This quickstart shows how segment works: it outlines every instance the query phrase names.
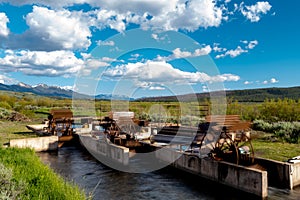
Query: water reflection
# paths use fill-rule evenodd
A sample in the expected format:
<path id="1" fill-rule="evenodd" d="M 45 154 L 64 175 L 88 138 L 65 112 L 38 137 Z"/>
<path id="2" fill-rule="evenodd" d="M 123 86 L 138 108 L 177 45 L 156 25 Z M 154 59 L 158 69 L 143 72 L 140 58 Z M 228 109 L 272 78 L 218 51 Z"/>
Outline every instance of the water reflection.
<path id="1" fill-rule="evenodd" d="M 117 199 L 132 200 L 137 199 L 142 200 L 146 199 L 173 200 L 186 199 L 225 200 L 254 199 L 253 196 L 231 189 L 231 188 L 214 183 L 201 178 L 197 178 L 189 174 L 180 172 L 170 167 L 149 173 L 137 174 L 120 172 L 107 167 L 95 160 L 90 154 L 80 147 L 65 147 L 56 152 L 46 152 L 38 154 L 43 162 L 51 166 L 56 172 L 60 174 L 68 180 L 74 182 L 86 191 L 87 195 L 93 195 L 94 200 L 103 199 Z M 292 191 L 288 190 L 280 190 L 273 188 L 269 188 L 269 199 L 274 200 L 284 199 L 289 200 L 296 200 L 300 199 L 300 187 Z"/>

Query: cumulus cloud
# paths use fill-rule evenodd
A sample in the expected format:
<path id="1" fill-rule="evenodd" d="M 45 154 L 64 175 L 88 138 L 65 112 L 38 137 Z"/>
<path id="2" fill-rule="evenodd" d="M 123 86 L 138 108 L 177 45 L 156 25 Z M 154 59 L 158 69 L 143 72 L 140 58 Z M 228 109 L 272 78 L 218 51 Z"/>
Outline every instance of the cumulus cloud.
<path id="1" fill-rule="evenodd" d="M 145 0 L 141 1 L 123 0 L 82 0 L 70 1 L 72 0 L 61 1 L 55 0 L 51 1 L 41 0 L 37 1 L 29 0 L 14 0 L 10 1 L 6 0 L 0 0 L 0 2 L 8 2 L 15 5 L 34 4 L 42 5 L 56 9 L 66 8 L 71 5 L 87 3 L 88 4 L 95 8 L 100 8 L 93 13 L 96 17 L 96 22 L 97 26 L 102 28 L 109 27 L 123 33 L 128 23 L 133 23 L 141 25 L 144 28 L 157 28 L 167 30 L 183 30 L 194 31 L 199 28 L 218 27 L 222 22 L 222 21 L 227 19 L 225 11 L 225 5 L 227 2 L 223 5 L 217 4 L 216 1 L 208 0 L 191 0 L 187 1 L 177 0 Z"/>
<path id="2" fill-rule="evenodd" d="M 119 32 L 124 32 L 126 29 L 126 15 L 124 14 L 119 13 L 115 11 L 103 9 L 99 10 L 97 10 L 93 11 L 93 12 L 96 17 L 94 21 L 94 26 L 95 26 L 100 29 L 104 29 L 108 27 L 111 29 L 117 30 Z M 91 11 L 90 14 L 92 13 Z"/>
<path id="3" fill-rule="evenodd" d="M 275 83 L 279 82 L 277 79 L 273 78 L 271 78 L 270 83 Z"/>
<path id="4" fill-rule="evenodd" d="M 214 58 L 218 59 L 223 58 L 229 56 L 232 58 L 234 58 L 244 53 L 246 53 L 250 50 L 254 49 L 258 44 L 258 41 L 256 40 L 250 41 L 244 40 L 240 42 L 244 44 L 244 47 L 239 46 L 235 49 L 228 50 L 225 48 L 223 48 L 219 47 L 219 44 L 214 44 L 214 46 L 213 50 L 218 53 L 221 53 L 215 56 L 217 57 Z"/>
<path id="5" fill-rule="evenodd" d="M 233 58 L 238 56 L 242 54 L 243 53 L 245 53 L 249 51 L 242 49 L 239 45 L 237 48 L 233 50 L 229 50 L 222 54 L 217 55 L 216 58 L 216 59 L 223 58 L 227 56 L 229 56 Z"/>
<path id="6" fill-rule="evenodd" d="M 133 1 L 126 0 L 124 1 L 115 0 L 111 1 L 101 1 L 97 2 L 102 9 L 95 11 L 97 18 L 96 20 L 98 29 L 107 27 L 122 32 L 125 30 L 128 23 L 133 23 L 141 25 L 142 28 L 146 29 L 153 28 L 151 29 L 174 30 L 181 30 L 194 31 L 199 28 L 218 27 L 221 23 L 223 19 L 223 8 L 217 6 L 215 2 L 210 0 L 192 0 L 185 2 L 178 0 L 155 0 Z M 153 38 L 158 39 L 157 34 L 153 34 Z"/>
<path id="7" fill-rule="evenodd" d="M 272 6 L 271 6 L 269 2 L 258 2 L 255 4 L 250 6 L 246 6 L 242 3 L 240 6 L 241 13 L 249 20 L 252 22 L 257 22 L 261 19 L 261 15 L 263 14 L 267 14 L 271 9 Z"/>
<path id="8" fill-rule="evenodd" d="M 48 52 L 42 51 L 32 51 L 24 50 L 18 51 L 6 50 L 5 53 L 6 55 L 2 58 L 0 58 L 0 63 L 1 67 L 0 71 L 6 72 L 19 71 L 23 73 L 28 75 L 47 76 L 60 76 L 69 77 L 77 75 L 77 73 L 82 71 L 83 69 L 85 73 L 90 73 L 94 69 L 101 67 L 108 66 L 106 62 L 86 57 L 86 59 L 81 59 L 76 57 L 74 53 L 70 51 L 64 51 L 64 50 Z"/>
<path id="9" fill-rule="evenodd" d="M 43 7 L 33 6 L 33 11 L 26 16 L 26 21 L 30 29 L 29 31 L 36 36 L 42 37 L 46 42 L 50 42 L 59 45 L 64 49 L 86 48 L 90 46 L 91 42 L 89 38 L 91 35 L 88 24 L 83 20 L 81 20 L 85 18 L 81 12 L 71 12 L 67 10 L 62 10 L 56 11 Z"/>
<path id="10" fill-rule="evenodd" d="M 0 75 L 0 82 L 1 84 L 5 84 L 9 85 L 11 84 L 15 84 L 18 82 L 16 80 L 5 75 L 1 74 Z"/>
<path id="11" fill-rule="evenodd" d="M 170 7 L 171 9 L 166 12 L 160 13 L 160 15 L 153 16 L 150 20 L 141 25 L 147 27 L 152 27 L 161 28 L 165 30 L 177 30 L 182 29 L 180 30 L 194 31 L 200 28 L 217 27 L 219 26 L 224 18 L 223 13 L 223 8 L 216 5 L 216 2 L 209 0 L 191 0 L 186 2 L 182 1 L 174 1 L 174 5 Z"/>
<path id="12" fill-rule="evenodd" d="M 168 30 L 181 30 L 194 31 L 200 28 L 217 27 L 224 21 L 228 21 L 229 17 L 230 16 L 239 11 L 251 21 L 259 21 L 262 14 L 266 14 L 271 9 L 271 5 L 267 2 L 258 2 L 252 6 L 247 6 L 242 3 L 239 6 L 235 4 L 235 9 L 230 12 L 228 8 L 230 0 L 223 1 L 225 2 L 209 0 L 190 0 L 186 1 L 178 0 L 140 0 L 136 1 L 130 0 L 67 0 L 63 1 L 59 0 L 51 0 L 53 1 L 43 0 L 36 1 L 32 0 L 0 0 L 0 2 L 6 2 L 15 5 L 21 5 L 30 4 L 39 5 L 58 10 L 62 10 L 68 8 L 69 6 L 81 4 L 88 4 L 95 10 L 92 12 L 88 12 L 93 19 L 92 20 L 98 28 L 104 28 L 108 27 L 116 30 L 120 32 L 124 31 L 129 23 L 137 24 L 146 29 L 150 28 Z"/>
<path id="13" fill-rule="evenodd" d="M 179 48 L 174 49 L 172 52 L 172 54 L 166 57 L 157 56 L 157 60 L 162 61 L 168 61 L 176 59 L 184 58 L 195 57 L 207 55 L 212 51 L 212 47 L 211 49 L 210 45 L 206 45 L 205 47 L 197 49 L 193 52 L 185 51 L 183 51 Z"/>
<path id="14" fill-rule="evenodd" d="M 0 13 L 0 36 L 4 36 L 4 37 L 8 36 L 10 31 L 9 30 L 7 26 L 7 24 L 9 21 L 9 20 L 5 13 Z"/>
<path id="15" fill-rule="evenodd" d="M 46 0 L 0 0 L 0 2 L 10 3 L 10 4 L 18 6 L 26 5 L 31 4 L 37 4 L 46 6 L 54 8 L 60 8 L 68 6 L 73 6 L 71 5 L 87 3 L 91 0 L 63 0 L 65 1 L 57 0 L 50 0 L 52 1 Z"/>
<path id="16" fill-rule="evenodd" d="M 274 84 L 279 82 L 276 78 L 272 78 L 269 80 L 265 80 L 261 83 L 264 84 Z"/>
<path id="17" fill-rule="evenodd" d="M 92 34 L 89 28 L 91 24 L 90 18 L 87 14 L 80 11 L 69 11 L 65 9 L 61 9 L 57 11 L 44 7 L 37 6 L 33 6 L 32 12 L 28 13 L 25 18 L 29 29 L 21 34 L 10 34 L 8 38 L 2 42 L 9 49 L 26 49 L 38 51 L 70 50 L 81 49 L 87 49 L 91 44 L 90 38 Z"/>
<path id="18" fill-rule="evenodd" d="M 144 63 L 141 62 L 124 64 L 109 69 L 104 73 L 104 77 L 109 78 L 115 80 L 119 78 L 130 80 L 134 81 L 137 85 L 144 88 L 157 87 L 163 87 L 164 84 L 172 83 L 177 84 L 184 84 L 207 83 L 231 81 L 237 81 L 241 78 L 239 76 L 231 74 L 224 74 L 212 76 L 202 72 L 192 72 L 182 71 L 173 67 L 172 65 L 164 61 L 148 61 Z"/>
<path id="19" fill-rule="evenodd" d="M 0 14 L 0 36 L 10 36 L 3 44 L 10 49 L 29 49 L 33 51 L 46 51 L 63 50 L 86 49 L 91 46 L 92 27 L 100 30 L 108 28 L 116 30 L 123 33 L 131 22 L 145 29 L 174 30 L 196 31 L 200 28 L 217 27 L 224 21 L 228 21 L 228 15 L 232 15 L 228 10 L 227 5 L 230 1 L 222 3 L 217 1 L 207 0 L 191 0 L 187 1 L 175 0 L 147 0 L 139 1 L 125 0 L 121 1 L 117 0 L 80 0 L 70 1 L 72 0 L 61 1 L 55 0 L 51 1 L 41 0 L 37 1 L 29 0 L 14 0 L 10 1 L 4 0 L 0 1 L 16 5 L 33 4 L 32 12 L 25 17 L 29 29 L 24 34 L 10 34 L 7 27 L 8 19 L 4 13 Z M 242 3 L 239 10 L 243 12 L 247 16 L 260 16 L 261 13 L 267 12 L 270 6 L 268 2 L 259 2 L 252 6 L 245 6 Z M 69 11 L 68 6 L 87 3 L 94 8 L 87 12 L 81 11 Z M 153 39 L 161 41 L 167 39 L 167 35 L 161 37 L 157 31 L 152 36 Z M 113 41 L 98 41 L 98 45 L 114 45 Z M 227 55 L 231 56 L 242 49 L 232 50 Z M 255 43 L 250 43 L 249 49 L 254 48 Z M 237 10 L 232 12 L 239 12 Z"/>

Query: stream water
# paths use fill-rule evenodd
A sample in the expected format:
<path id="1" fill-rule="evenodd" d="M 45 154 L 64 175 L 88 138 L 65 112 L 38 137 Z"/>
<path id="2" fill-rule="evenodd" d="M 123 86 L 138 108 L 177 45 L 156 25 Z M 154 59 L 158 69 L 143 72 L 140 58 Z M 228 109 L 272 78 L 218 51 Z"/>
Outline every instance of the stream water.
<path id="1" fill-rule="evenodd" d="M 37 153 L 43 162 L 51 167 L 57 173 L 69 181 L 73 182 L 86 191 L 86 195 L 92 195 L 93 199 L 98 200 L 113 200 L 118 199 L 127 200 L 132 200 L 136 199 L 143 200 L 149 199 L 166 200 L 191 200 L 195 199 L 212 200 L 226 200 L 255 199 L 255 197 L 245 193 L 206 180 L 177 170 L 169 167 L 157 171 L 146 173 L 126 173 L 117 171 L 105 166 L 96 160 L 95 160 L 83 147 L 65 147 L 61 148 L 56 152 L 49 152 Z M 273 200 L 300 200 L 300 187 L 293 190 L 282 190 L 274 188 L 269 188 L 269 195 L 268 199 Z"/>

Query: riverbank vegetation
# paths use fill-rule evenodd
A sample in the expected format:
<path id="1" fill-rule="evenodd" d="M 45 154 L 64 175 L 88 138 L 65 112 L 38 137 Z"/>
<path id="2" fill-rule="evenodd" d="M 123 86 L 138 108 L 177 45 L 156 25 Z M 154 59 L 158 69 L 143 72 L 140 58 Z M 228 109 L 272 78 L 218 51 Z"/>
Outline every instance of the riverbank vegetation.
<path id="1" fill-rule="evenodd" d="M 43 164 L 33 150 L 27 149 L 7 148 L 5 149 L 0 147 L 0 199 L 26 199 L 30 200 L 37 199 L 35 200 L 46 199 L 54 199 L 75 200 L 86 199 L 84 192 L 75 185 L 67 182 L 61 177 L 54 173 L 49 166 Z"/>
<path id="2" fill-rule="evenodd" d="M 5 92 L 0 92 L 0 199 L 86 199 L 84 192 L 74 184 L 66 182 L 65 180 L 56 174 L 47 166 L 42 163 L 34 152 L 28 149 L 6 148 L 1 147 L 6 144 L 12 139 L 31 137 L 38 137 L 32 132 L 26 129 L 26 125 L 40 123 L 49 116 L 46 115 L 52 108 L 72 108 L 73 105 L 77 108 L 72 110 L 76 116 L 94 116 L 101 118 L 108 116 L 111 110 L 120 111 L 124 108 L 128 108 L 135 113 L 135 117 L 141 120 L 158 121 L 186 125 L 196 125 L 204 120 L 203 116 L 211 110 L 211 105 L 207 99 L 200 103 L 196 102 L 157 101 L 153 102 L 146 101 L 134 101 L 130 102 L 118 101 L 113 102 L 104 100 L 77 100 L 72 102 L 72 99 L 42 97 L 27 93 Z M 266 99 L 262 102 L 240 102 L 230 97 L 227 102 L 226 114 L 235 115 L 239 115 L 243 120 L 252 121 L 252 142 L 255 152 L 255 156 L 272 159 L 280 161 L 286 161 L 290 158 L 300 155 L 300 146 L 299 142 L 300 134 L 300 100 L 284 98 L 276 99 Z M 201 109 L 201 113 L 196 111 Z"/>
<path id="3" fill-rule="evenodd" d="M 135 117 L 141 120 L 160 121 L 174 124 L 191 125 L 196 125 L 204 120 L 205 112 L 211 110 L 211 106 L 208 100 L 204 99 L 200 103 L 193 101 L 178 102 L 174 101 L 126 101 L 90 100 L 80 100 L 72 101 L 72 99 L 43 97 L 28 93 L 6 92 L 0 92 L 0 144 L 9 143 L 9 139 L 27 137 L 32 137 L 34 134 L 27 130 L 25 124 L 32 124 L 41 123 L 43 119 L 48 118 L 45 114 L 54 108 L 71 108 L 76 116 L 94 116 L 100 118 L 108 116 L 111 110 L 122 111 L 126 108 L 135 113 Z M 264 146 L 273 146 L 276 150 L 276 145 L 282 149 L 282 143 L 284 147 L 298 145 L 300 136 L 300 101 L 293 98 L 272 98 L 257 102 L 253 101 L 248 102 L 242 101 L 238 101 L 231 95 L 227 100 L 226 114 L 235 115 L 239 115 L 244 120 L 251 121 L 253 125 L 251 129 L 263 134 L 258 134 L 255 145 L 263 144 L 260 148 Z M 14 112 L 20 113 L 24 118 L 18 117 Z M 202 112 L 194 112 L 197 110 L 205 110 Z M 284 93 L 287 97 L 289 93 Z M 26 122 L 26 117 L 30 120 Z"/>

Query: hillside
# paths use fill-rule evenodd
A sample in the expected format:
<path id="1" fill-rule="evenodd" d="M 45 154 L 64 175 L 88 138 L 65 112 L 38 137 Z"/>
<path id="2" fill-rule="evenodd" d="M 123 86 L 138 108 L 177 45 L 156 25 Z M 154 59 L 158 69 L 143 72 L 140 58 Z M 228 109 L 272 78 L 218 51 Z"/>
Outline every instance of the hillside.
<path id="1" fill-rule="evenodd" d="M 224 93 L 222 92 L 200 93 L 196 94 L 189 94 L 174 96 L 168 96 L 148 97 L 136 99 L 131 98 L 124 96 L 114 96 L 110 94 L 99 94 L 94 97 L 78 93 L 71 90 L 66 89 L 55 86 L 49 86 L 44 84 L 40 84 L 36 86 L 32 86 L 21 83 L 14 85 L 5 85 L 0 83 L 0 90 L 5 91 L 20 92 L 24 92 L 31 93 L 36 95 L 50 97 L 67 98 L 71 99 L 74 95 L 80 99 L 89 99 L 93 98 L 97 99 L 108 100 L 114 99 L 121 100 L 140 101 L 149 102 L 164 102 L 185 101 L 195 101 L 197 97 L 198 101 L 204 101 L 205 99 L 209 99 L 211 94 L 212 95 L 216 96 L 222 94 Z M 226 98 L 236 100 L 240 102 L 263 102 L 266 98 L 273 99 L 284 98 L 288 98 L 297 100 L 300 99 L 300 86 L 296 87 L 282 88 L 266 88 L 254 89 L 236 90 L 232 90 L 226 91 Z"/>
<path id="2" fill-rule="evenodd" d="M 20 83 L 15 85 L 9 85 L 1 84 L 0 82 L 0 91 L 19 92 L 23 93 L 21 92 L 31 93 L 36 95 L 49 97 L 66 98 L 70 99 L 74 97 L 77 99 L 92 99 L 94 98 L 98 100 L 108 100 L 112 99 L 121 100 L 133 100 L 126 96 L 122 96 L 107 94 L 101 94 L 94 96 L 87 95 L 83 94 L 81 94 L 72 90 L 66 89 L 56 86 L 49 86 L 45 84 L 40 84 L 35 86 L 31 86 L 24 83 Z"/>
<path id="3" fill-rule="evenodd" d="M 72 98 L 74 92 L 72 90 L 68 90 L 55 86 L 48 86 L 44 84 L 40 84 L 36 86 L 32 86 L 22 83 L 20 83 L 16 85 L 9 85 L 1 84 L 0 82 L 0 90 L 4 91 L 21 92 L 26 92 L 31 93 L 42 96 L 53 97 L 68 98 Z M 87 96 L 76 93 L 74 93 L 82 98 L 87 98 Z"/>
<path id="4" fill-rule="evenodd" d="M 263 102 L 266 98 L 271 99 L 276 99 L 280 98 L 281 99 L 288 98 L 297 100 L 300 99 L 300 87 L 292 87 L 288 88 L 268 88 L 254 89 L 236 90 L 232 90 L 226 91 L 226 98 L 236 100 L 240 102 Z M 174 101 L 178 101 L 179 98 L 181 102 L 182 101 L 195 101 L 197 96 L 199 101 L 203 101 L 208 98 L 213 94 L 214 96 L 219 95 L 217 94 L 221 92 L 213 92 L 209 93 L 199 93 L 195 95 L 194 94 L 190 94 L 174 96 L 151 97 L 142 98 L 135 100 L 138 101 L 150 101 L 159 102 Z"/>

